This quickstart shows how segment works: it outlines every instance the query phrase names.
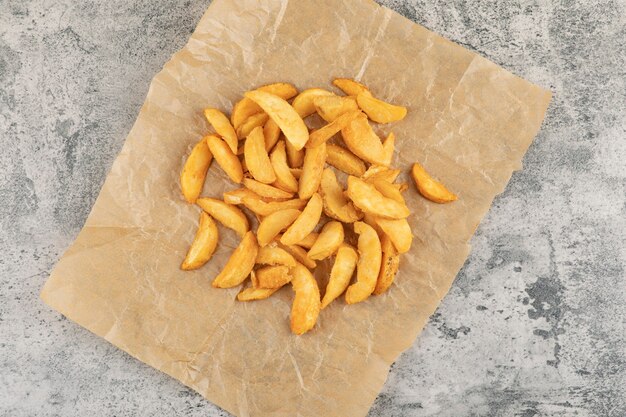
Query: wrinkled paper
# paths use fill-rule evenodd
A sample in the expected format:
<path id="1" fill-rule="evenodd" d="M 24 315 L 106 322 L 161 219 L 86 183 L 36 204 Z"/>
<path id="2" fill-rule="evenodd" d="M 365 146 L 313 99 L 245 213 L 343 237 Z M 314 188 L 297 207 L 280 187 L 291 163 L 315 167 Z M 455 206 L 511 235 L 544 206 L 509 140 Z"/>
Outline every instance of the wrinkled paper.
<path id="1" fill-rule="evenodd" d="M 469 240 L 497 194 L 503 191 L 513 171 L 521 168 L 522 157 L 539 129 L 551 96 L 549 92 L 513 75 L 485 59 L 368 0 L 214 0 L 187 45 L 170 60 L 153 80 L 146 101 L 80 234 L 56 266 L 42 292 L 42 299 L 59 312 L 140 360 L 176 378 L 222 408 L 238 416 L 365 416 L 383 384 L 393 361 L 410 346 L 448 290 L 470 251 Z M 437 205 L 419 196 L 413 185 L 405 194 L 412 213 L 409 220 L 416 235 L 410 253 L 403 256 L 395 284 L 383 295 L 349 307 L 340 298 L 321 313 L 317 328 L 302 337 L 291 335 L 288 322 L 293 291 L 287 286 L 266 301 L 244 303 L 234 300 L 239 289 L 221 290 L 209 285 L 239 242 L 233 232 L 220 227 L 220 246 L 212 261 L 200 270 L 185 273 L 179 269 L 198 222 L 199 208 L 183 202 L 178 179 L 185 155 L 209 129 L 201 110 L 209 106 L 229 111 L 244 91 L 270 82 L 289 81 L 301 89 L 312 87 L 330 88 L 333 77 L 352 77 L 364 82 L 380 98 L 409 107 L 408 117 L 401 122 L 380 127 L 381 136 L 392 128 L 398 138 L 394 165 L 406 172 L 401 179 L 407 181 L 411 163 L 419 161 L 460 197 L 456 203 Z M 203 195 L 216 196 L 235 187 L 214 162 Z"/>

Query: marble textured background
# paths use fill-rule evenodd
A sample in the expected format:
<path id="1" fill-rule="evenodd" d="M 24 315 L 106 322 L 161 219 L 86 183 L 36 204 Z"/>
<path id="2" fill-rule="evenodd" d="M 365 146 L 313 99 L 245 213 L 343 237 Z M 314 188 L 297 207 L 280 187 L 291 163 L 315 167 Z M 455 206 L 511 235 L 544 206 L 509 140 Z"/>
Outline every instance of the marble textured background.
<path id="1" fill-rule="evenodd" d="M 626 2 L 622 0 L 522 0 L 500 1 L 460 0 L 382 0 L 382 4 L 471 49 L 522 76 L 551 89 L 555 95 L 545 125 L 526 156 L 524 170 L 515 174 L 504 194 L 498 197 L 473 240 L 473 250 L 451 291 L 415 345 L 399 358 L 369 416 L 626 416 L 626 69 Z M 210 0 L 0 0 L 0 388 L 0 416 L 223 416 L 227 414 L 172 379 L 139 362 L 47 308 L 37 297 L 48 273 L 80 229 L 135 118 L 154 74 L 186 41 Z"/>

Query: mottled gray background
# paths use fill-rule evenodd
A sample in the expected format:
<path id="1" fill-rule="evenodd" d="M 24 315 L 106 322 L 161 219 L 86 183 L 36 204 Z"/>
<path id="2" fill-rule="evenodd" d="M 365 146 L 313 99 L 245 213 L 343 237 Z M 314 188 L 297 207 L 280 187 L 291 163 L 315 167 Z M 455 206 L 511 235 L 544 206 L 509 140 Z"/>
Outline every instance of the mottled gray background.
<path id="1" fill-rule="evenodd" d="M 381 3 L 517 73 L 552 90 L 555 95 L 546 122 L 524 160 L 524 170 L 515 174 L 504 194 L 498 197 L 473 240 L 473 250 L 451 291 L 417 342 L 395 365 L 369 416 L 626 416 L 625 306 L 626 302 L 626 97 L 626 4 L 625 0 L 387 1 Z M 44 306 L 37 296 L 50 270 L 78 233 L 137 114 L 151 80 L 170 56 L 184 44 L 210 0 L 0 0 L 0 416 L 223 416 L 227 414 L 172 379 L 139 362 Z"/>

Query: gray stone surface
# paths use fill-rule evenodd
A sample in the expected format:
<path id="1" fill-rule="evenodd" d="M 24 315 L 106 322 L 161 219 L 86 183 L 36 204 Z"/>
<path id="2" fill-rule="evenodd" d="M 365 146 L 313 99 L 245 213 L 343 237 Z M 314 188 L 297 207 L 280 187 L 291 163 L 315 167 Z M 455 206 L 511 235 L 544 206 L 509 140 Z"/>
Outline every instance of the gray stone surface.
<path id="1" fill-rule="evenodd" d="M 401 1 L 388 0 L 380 2 L 531 80 L 552 89 L 555 94 L 545 125 L 524 160 L 524 170 L 515 174 L 504 194 L 498 197 L 473 240 L 473 250 L 453 288 L 414 346 L 397 360 L 370 416 L 626 416 L 626 279 L 626 82 L 626 3 L 622 0 Z M 0 416 L 221 416 L 228 415 L 176 381 L 135 360 L 44 306 L 37 296 L 49 272 L 80 229 L 145 96 L 151 78 L 174 52 L 182 47 L 210 0 L 140 0 L 0 0 L 0 388 Z"/>

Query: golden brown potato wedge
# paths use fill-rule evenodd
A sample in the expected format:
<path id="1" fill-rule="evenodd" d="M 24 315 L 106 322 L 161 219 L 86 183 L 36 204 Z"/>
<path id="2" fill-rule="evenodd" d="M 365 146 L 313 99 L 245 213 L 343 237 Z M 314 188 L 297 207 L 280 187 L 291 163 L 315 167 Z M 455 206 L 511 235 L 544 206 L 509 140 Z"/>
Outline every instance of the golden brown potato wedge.
<path id="1" fill-rule="evenodd" d="M 247 167 L 253 178 L 258 181 L 265 184 L 270 184 L 276 181 L 276 176 L 268 154 L 265 149 L 265 140 L 263 135 L 263 131 L 261 127 L 256 127 L 248 136 L 245 142 L 244 155 Z"/>
<path id="2" fill-rule="evenodd" d="M 270 118 L 265 124 L 263 128 L 263 132 L 265 140 L 265 150 L 269 153 L 274 146 L 278 141 L 280 137 L 281 132 L 279 126 Z"/>
<path id="3" fill-rule="evenodd" d="M 387 181 L 380 179 L 375 179 L 372 181 L 367 181 L 371 184 L 384 196 L 406 205 L 406 203 L 402 194 L 398 188 L 393 184 Z"/>
<path id="4" fill-rule="evenodd" d="M 277 187 L 292 193 L 298 192 L 298 182 L 292 173 L 287 162 L 287 158 L 284 141 L 280 141 L 274 148 L 270 157 L 271 163 L 276 176 L 276 181 L 274 185 Z"/>
<path id="5" fill-rule="evenodd" d="M 354 273 L 358 259 L 358 254 L 351 246 L 343 244 L 338 250 L 333 266 L 330 273 L 330 276 L 321 305 L 322 309 L 329 305 L 332 301 L 341 295 L 347 288 Z"/>
<path id="6" fill-rule="evenodd" d="M 238 138 L 234 128 L 224 113 L 217 109 L 213 108 L 206 108 L 204 112 L 205 117 L 215 130 L 224 140 L 226 142 L 233 153 L 237 153 L 238 142 Z"/>
<path id="7" fill-rule="evenodd" d="M 290 170 L 292 174 L 298 181 L 301 176 L 302 172 L 302 169 L 300 168 L 290 168 Z"/>
<path id="8" fill-rule="evenodd" d="M 383 143 L 383 165 L 390 166 L 393 159 L 395 148 L 395 134 L 391 131 Z"/>
<path id="9" fill-rule="evenodd" d="M 228 204 L 234 205 L 238 205 L 243 204 L 243 198 L 246 197 L 252 198 L 263 199 L 259 195 L 247 188 L 239 188 L 234 190 L 228 191 L 223 193 L 223 201 Z"/>
<path id="10" fill-rule="evenodd" d="M 376 222 L 380 228 L 393 244 L 399 254 L 408 252 L 411 246 L 413 237 L 412 231 L 408 222 L 406 219 L 385 219 L 376 217 Z"/>
<path id="11" fill-rule="evenodd" d="M 377 233 L 372 227 L 362 222 L 356 222 L 354 225 L 354 231 L 359 235 L 358 242 L 359 259 L 357 265 L 357 282 L 348 287 L 345 297 L 346 303 L 351 304 L 357 303 L 365 300 L 371 295 L 375 288 L 381 266 L 382 258 L 381 244 Z"/>
<path id="12" fill-rule="evenodd" d="M 350 151 L 363 160 L 372 164 L 379 165 L 387 165 L 387 156 L 380 139 L 373 130 L 364 114 L 360 114 L 359 116 L 351 120 L 342 131 L 342 137 L 344 142 Z"/>
<path id="13" fill-rule="evenodd" d="M 291 209 L 302 210 L 308 201 L 306 200 L 295 199 L 282 201 L 273 201 L 267 202 L 257 198 L 245 197 L 242 200 L 244 206 L 257 215 L 264 217 L 281 210 Z"/>
<path id="14" fill-rule="evenodd" d="M 319 236 L 319 234 L 315 232 L 312 232 L 303 239 L 297 243 L 298 246 L 309 249 L 315 244 L 315 242 Z"/>
<path id="15" fill-rule="evenodd" d="M 257 90 L 257 91 L 246 92 L 245 96 L 258 104 L 278 125 L 288 141 L 293 145 L 295 149 L 302 149 L 305 145 L 309 138 L 308 130 L 302 119 L 290 104 L 280 97 L 273 94 Z"/>
<path id="16" fill-rule="evenodd" d="M 370 183 L 372 183 L 378 180 L 383 180 L 392 183 L 397 178 L 401 171 L 396 169 L 391 169 L 385 166 L 379 165 L 371 165 L 367 170 L 362 176 L 361 178 L 365 180 Z"/>
<path id="17" fill-rule="evenodd" d="M 200 214 L 199 225 L 193 241 L 181 266 L 181 269 L 186 270 L 193 270 L 199 268 L 208 262 L 213 255 L 217 246 L 219 235 L 217 227 L 212 218 L 207 213 L 203 212 Z"/>
<path id="18" fill-rule="evenodd" d="M 304 266 L 300 264 L 296 264 L 292 271 L 293 278 L 291 282 L 295 295 L 291 311 L 291 330 L 294 334 L 301 335 L 312 329 L 315 325 L 321 308 L 320 294 L 317 282 L 309 270 Z"/>
<path id="19" fill-rule="evenodd" d="M 222 270 L 211 284 L 218 288 L 230 288 L 241 284 L 250 274 L 254 266 L 258 250 L 258 244 L 253 232 L 249 231 L 244 236 L 242 240 L 231 256 Z"/>
<path id="20" fill-rule="evenodd" d="M 250 134 L 255 128 L 264 126 L 269 119 L 269 117 L 266 113 L 258 113 L 251 116 L 242 123 L 237 129 L 237 133 L 238 137 L 242 139 L 247 138 Z"/>
<path id="21" fill-rule="evenodd" d="M 259 224 L 257 231 L 258 242 L 261 247 L 265 246 L 271 242 L 281 231 L 289 227 L 298 217 L 301 213 L 301 211 L 293 209 L 286 209 L 271 214 L 263 218 L 263 219 Z"/>
<path id="22" fill-rule="evenodd" d="M 274 293 L 280 289 L 280 287 L 278 288 L 267 289 L 261 288 L 249 287 L 242 290 L 237 296 L 237 300 L 242 302 L 249 301 L 253 301 L 266 299 L 270 297 Z"/>
<path id="23" fill-rule="evenodd" d="M 334 254 L 344 241 L 344 232 L 343 225 L 337 221 L 330 221 L 324 225 L 318 237 L 308 253 L 309 258 L 316 260 L 322 260 Z"/>
<path id="24" fill-rule="evenodd" d="M 266 288 L 268 289 L 279 288 L 292 281 L 292 277 L 289 266 L 279 265 L 276 266 L 269 266 L 260 268 L 256 271 L 256 275 L 258 282 L 258 288 Z"/>
<path id="25" fill-rule="evenodd" d="M 350 175 L 358 176 L 362 176 L 366 171 L 365 163 L 347 149 L 334 144 L 327 144 L 327 157 L 326 162 L 330 165 Z"/>
<path id="26" fill-rule="evenodd" d="M 277 242 L 271 242 L 265 246 L 260 247 L 257 255 L 256 264 L 275 265 L 284 265 L 290 267 L 295 266 L 296 260 L 290 253 L 278 246 Z"/>
<path id="27" fill-rule="evenodd" d="M 407 109 L 404 107 L 390 104 L 374 97 L 368 92 L 363 92 L 357 95 L 357 101 L 358 105 L 368 116 L 372 121 L 379 123 L 389 123 L 401 120 L 407 115 Z"/>
<path id="28" fill-rule="evenodd" d="M 243 176 L 243 169 L 240 161 L 236 154 L 232 152 L 232 151 L 225 141 L 214 135 L 208 135 L 206 139 L 208 146 L 216 161 L 232 181 L 236 183 L 241 183 Z"/>
<path id="29" fill-rule="evenodd" d="M 245 97 L 234 105 L 231 115 L 231 121 L 236 130 L 246 119 L 255 114 L 262 112 L 262 109 L 253 101 Z M 264 91 L 278 96 L 285 100 L 292 98 L 298 94 L 297 90 L 293 85 L 286 83 L 275 83 L 259 87 L 257 90 Z"/>
<path id="30" fill-rule="evenodd" d="M 203 188 L 207 172 L 211 163 L 213 156 L 208 146 L 205 137 L 195 145 L 185 163 L 180 175 L 180 182 L 183 195 L 186 201 L 190 203 L 195 203 Z"/>
<path id="31" fill-rule="evenodd" d="M 352 202 L 345 196 L 343 189 L 337 180 L 334 172 L 331 168 L 327 168 L 323 171 L 320 189 L 320 193 L 322 197 L 324 211 L 327 216 L 345 223 L 352 223 L 359 220 L 362 216 L 362 213 L 356 209 Z"/>
<path id="32" fill-rule="evenodd" d="M 420 194 L 429 200 L 441 204 L 451 202 L 457 200 L 457 196 L 446 188 L 443 184 L 432 178 L 424 168 L 420 164 L 415 163 L 412 168 L 412 175 Z"/>
<path id="33" fill-rule="evenodd" d="M 349 176 L 348 183 L 347 195 L 353 202 L 355 206 L 365 212 L 384 218 L 395 219 L 406 218 L 411 213 L 406 205 L 384 196 L 372 185 L 354 176 Z"/>
<path id="34" fill-rule="evenodd" d="M 361 114 L 359 111 L 353 111 L 344 113 L 338 117 L 332 122 L 310 133 L 309 140 L 306 146 L 308 148 L 316 147 L 327 141 L 346 127 L 349 122 Z"/>
<path id="35" fill-rule="evenodd" d="M 304 159 L 305 149 L 297 149 L 288 141 L 286 141 L 286 149 L 289 165 L 293 169 L 297 169 L 302 167 Z"/>
<path id="36" fill-rule="evenodd" d="M 293 100 L 292 105 L 300 117 L 304 119 L 312 114 L 316 111 L 314 103 L 314 98 L 321 96 L 329 96 L 334 94 L 327 90 L 319 88 L 311 88 L 302 91 L 297 97 Z"/>
<path id="37" fill-rule="evenodd" d="M 368 88 L 364 85 L 354 80 L 346 78 L 337 78 L 333 81 L 333 85 L 334 85 L 344 92 L 347 96 L 357 96 L 361 93 L 369 92 Z"/>
<path id="38" fill-rule="evenodd" d="M 355 97 L 342 97 L 334 95 L 330 95 L 328 96 L 321 96 L 314 98 L 314 104 L 317 112 L 326 122 L 330 123 L 346 112 L 356 111 L 359 110 Z"/>
<path id="39" fill-rule="evenodd" d="M 326 144 L 324 143 L 314 148 L 307 148 L 305 154 L 301 177 L 300 176 L 298 194 L 301 199 L 308 199 L 315 193 L 318 191 L 326 158 Z"/>
<path id="40" fill-rule="evenodd" d="M 281 238 L 280 242 L 284 245 L 294 245 L 302 240 L 315 229 L 320 219 L 323 207 L 322 199 L 319 194 L 315 193 L 310 199 L 302 212 L 298 217 L 285 232 Z"/>
<path id="41" fill-rule="evenodd" d="M 242 238 L 249 230 L 249 222 L 245 215 L 240 209 L 233 205 L 228 204 L 221 200 L 210 198 L 200 198 L 196 201 L 198 205 L 220 223 L 233 230 Z"/>
<path id="42" fill-rule="evenodd" d="M 380 271 L 373 294 L 379 295 L 385 292 L 393 282 L 399 267 L 400 256 L 396 253 L 394 248 L 387 236 L 384 236 L 381 243 L 382 253 L 382 258 Z"/>
<path id="43" fill-rule="evenodd" d="M 251 190 L 260 196 L 264 198 L 279 199 L 288 199 L 292 198 L 294 194 L 283 190 L 278 188 L 271 185 L 265 184 L 250 178 L 243 178 L 243 185 L 247 188 Z"/>
<path id="44" fill-rule="evenodd" d="M 317 265 L 315 261 L 309 258 L 306 250 L 301 247 L 297 245 L 285 245 L 279 244 L 280 247 L 284 249 L 292 255 L 296 260 L 298 262 L 304 265 L 310 269 L 314 269 Z"/>

